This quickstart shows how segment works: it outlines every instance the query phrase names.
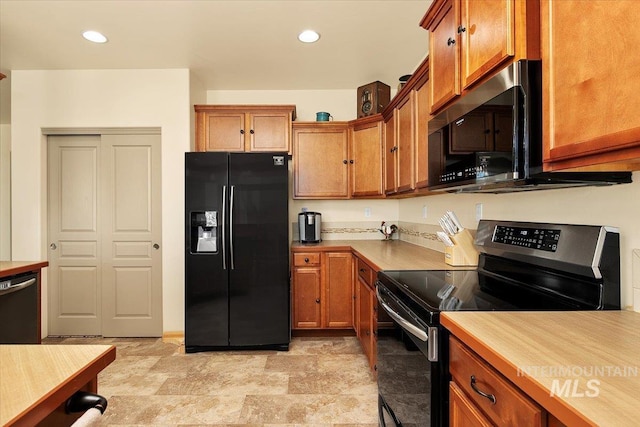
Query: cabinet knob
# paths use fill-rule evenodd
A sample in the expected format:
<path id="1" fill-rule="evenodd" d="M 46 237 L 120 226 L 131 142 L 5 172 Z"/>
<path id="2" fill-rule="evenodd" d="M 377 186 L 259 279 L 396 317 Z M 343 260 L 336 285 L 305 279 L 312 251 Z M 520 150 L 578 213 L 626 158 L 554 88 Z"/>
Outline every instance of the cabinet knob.
<path id="1" fill-rule="evenodd" d="M 240 134 L 244 134 L 245 132 L 242 128 L 240 131 Z"/>
<path id="2" fill-rule="evenodd" d="M 343 160 L 343 164 L 347 164 L 349 162 L 346 160 L 347 159 Z"/>
<path id="3" fill-rule="evenodd" d="M 317 304 L 318 303 L 319 304 L 320 303 L 320 299 L 319 298 L 315 300 Z"/>
<path id="4" fill-rule="evenodd" d="M 494 133 L 497 134 L 501 133 L 500 132 L 500 130 L 499 129 L 495 129 Z"/>
<path id="5" fill-rule="evenodd" d="M 253 129 L 251 129 L 250 132 L 250 134 L 254 134 L 255 133 Z"/>
<path id="6" fill-rule="evenodd" d="M 447 41 L 447 45 L 450 46 L 455 44 L 455 40 L 454 39 L 450 37 Z"/>
<path id="7" fill-rule="evenodd" d="M 307 263 L 309 262 L 309 258 L 304 258 L 304 262 Z"/>
<path id="8" fill-rule="evenodd" d="M 364 268 L 360 268 L 359 271 L 364 273 L 366 270 Z"/>
<path id="9" fill-rule="evenodd" d="M 458 34 L 460 34 L 466 31 L 466 27 L 464 27 L 461 25 L 459 26 L 458 26 L 457 30 Z"/>
<path id="10" fill-rule="evenodd" d="M 354 163 L 354 160 L 350 160 L 349 163 L 352 164 Z"/>
<path id="11" fill-rule="evenodd" d="M 491 133 L 490 129 L 485 129 L 484 133 L 486 134 L 490 134 Z"/>

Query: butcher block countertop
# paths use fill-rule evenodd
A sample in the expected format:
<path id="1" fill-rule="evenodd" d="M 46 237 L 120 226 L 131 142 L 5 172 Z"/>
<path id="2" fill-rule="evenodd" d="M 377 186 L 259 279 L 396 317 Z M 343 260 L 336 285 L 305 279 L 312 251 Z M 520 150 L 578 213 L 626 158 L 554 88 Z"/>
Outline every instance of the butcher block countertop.
<path id="1" fill-rule="evenodd" d="M 640 313 L 628 311 L 585 311 L 581 312 L 447 312 L 441 314 L 441 323 L 469 347 L 553 415 L 568 426 L 636 426 L 640 424 Z M 569 386 L 564 391 L 560 388 L 568 382 Z"/>
<path id="2" fill-rule="evenodd" d="M 357 255 L 365 259 L 379 270 L 437 270 L 454 268 L 444 262 L 444 253 L 399 240 L 326 240 L 316 244 L 303 244 L 299 242 L 292 242 L 292 252 L 337 251 L 352 251 Z"/>
<path id="3" fill-rule="evenodd" d="M 48 266 L 48 261 L 0 261 L 0 279 L 10 276 L 27 272 L 40 270 L 40 269 Z"/>
<path id="4" fill-rule="evenodd" d="M 97 374 L 115 360 L 116 348 L 111 345 L 0 345 L 0 426 L 11 425 L 36 425 L 77 391 L 88 385 L 94 389 L 97 385 Z"/>

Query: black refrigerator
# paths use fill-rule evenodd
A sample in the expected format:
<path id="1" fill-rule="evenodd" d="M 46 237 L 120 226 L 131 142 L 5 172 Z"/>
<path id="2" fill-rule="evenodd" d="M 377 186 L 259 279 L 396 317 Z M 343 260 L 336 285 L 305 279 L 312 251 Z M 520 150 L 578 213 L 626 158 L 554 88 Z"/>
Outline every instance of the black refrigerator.
<path id="1" fill-rule="evenodd" d="M 248 153 L 190 152 L 185 154 L 185 347 L 187 352 L 246 348 L 287 350 L 290 342 L 290 300 L 288 219 L 288 170 L 286 153 Z"/>

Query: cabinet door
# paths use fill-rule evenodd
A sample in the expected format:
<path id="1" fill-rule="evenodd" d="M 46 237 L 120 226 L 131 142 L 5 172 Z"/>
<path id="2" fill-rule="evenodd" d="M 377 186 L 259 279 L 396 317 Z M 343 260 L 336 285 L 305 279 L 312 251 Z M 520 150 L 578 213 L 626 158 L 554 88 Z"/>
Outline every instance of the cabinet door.
<path id="1" fill-rule="evenodd" d="M 429 76 L 431 92 L 430 96 L 431 114 L 452 99 L 460 94 L 459 61 L 460 54 L 457 33 L 457 25 L 459 21 L 458 0 L 448 0 L 443 6 L 436 17 L 434 22 L 430 29 L 430 61 Z M 477 2 L 483 4 L 485 2 Z"/>
<path id="2" fill-rule="evenodd" d="M 464 392 L 460 389 L 456 383 L 452 381 L 449 384 L 450 412 L 449 410 L 450 418 L 449 426 L 454 427 L 492 427 L 491 423 L 477 407 L 465 396 Z"/>
<path id="3" fill-rule="evenodd" d="M 543 128 L 545 169 L 561 169 L 567 167 L 587 167 L 598 164 L 623 161 L 640 157 L 640 80 L 637 75 L 640 68 L 640 57 L 635 49 L 640 45 L 640 32 L 635 30 L 640 20 L 640 8 L 638 3 L 633 1 L 563 1 L 541 1 L 543 101 Z"/>
<path id="4" fill-rule="evenodd" d="M 339 252 L 333 253 L 323 253 L 323 259 L 322 264 L 324 269 L 325 291 L 324 305 L 325 317 L 325 326 L 329 328 L 353 328 L 353 279 L 352 256 L 351 252 Z"/>
<path id="5" fill-rule="evenodd" d="M 393 115 L 384 125 L 384 160 L 385 164 L 384 187 L 385 194 L 391 194 L 396 192 L 397 188 L 396 166 L 397 164 L 397 151 L 395 129 L 395 118 Z"/>
<path id="6" fill-rule="evenodd" d="M 371 288 L 360 278 L 359 278 L 357 282 L 359 298 L 359 318 L 360 320 L 358 333 L 363 350 L 368 359 L 371 367 L 373 366 L 374 350 L 373 343 L 374 335 L 373 326 L 374 326 L 372 309 L 375 297 Z"/>
<path id="7" fill-rule="evenodd" d="M 461 0 L 460 25 L 456 30 L 460 35 L 461 68 L 462 87 L 465 89 L 509 58 L 515 54 L 515 31 L 514 0 Z"/>
<path id="8" fill-rule="evenodd" d="M 398 178 L 397 187 L 398 192 L 412 191 L 415 187 L 414 180 L 414 130 L 415 120 L 413 116 L 414 111 L 413 104 L 414 99 L 411 95 L 406 101 L 398 106 L 396 120 L 396 125 L 398 132 L 397 136 L 398 156 L 397 174 Z"/>
<path id="9" fill-rule="evenodd" d="M 349 198 L 348 181 L 348 129 L 346 125 L 342 126 L 324 126 L 296 127 L 293 132 L 294 144 L 293 160 L 294 164 L 294 198 L 343 199 Z"/>
<path id="10" fill-rule="evenodd" d="M 290 152 L 290 138 L 291 114 L 286 112 L 262 112 L 258 113 L 254 112 L 248 115 L 248 131 L 250 136 L 247 151 L 258 152 Z"/>
<path id="11" fill-rule="evenodd" d="M 202 115 L 202 119 L 204 127 L 204 146 L 201 151 L 244 151 L 245 133 L 244 135 L 245 117 L 244 113 L 234 112 L 203 112 L 197 114 Z"/>
<path id="12" fill-rule="evenodd" d="M 429 160 L 428 137 L 428 122 L 430 118 L 429 109 L 429 86 L 427 81 L 414 92 L 415 101 L 414 105 L 416 110 L 415 115 L 416 120 L 415 133 L 415 184 L 416 188 L 424 188 L 428 186 L 429 182 Z"/>
<path id="13" fill-rule="evenodd" d="M 320 268 L 295 268 L 293 279 L 293 328 L 321 328 L 321 272 Z"/>
<path id="14" fill-rule="evenodd" d="M 382 122 L 374 122 L 361 127 L 354 128 L 352 133 L 350 162 L 352 182 L 352 189 L 351 193 L 353 197 L 364 196 L 377 196 L 382 195 Z"/>

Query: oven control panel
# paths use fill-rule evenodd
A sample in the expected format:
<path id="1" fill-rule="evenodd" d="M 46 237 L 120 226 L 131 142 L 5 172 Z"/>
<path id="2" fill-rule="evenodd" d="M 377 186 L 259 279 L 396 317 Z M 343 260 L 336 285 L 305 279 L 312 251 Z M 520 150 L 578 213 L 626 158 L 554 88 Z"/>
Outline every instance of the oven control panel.
<path id="1" fill-rule="evenodd" d="M 552 252 L 556 252 L 561 230 L 517 227 L 503 226 L 497 225 L 492 241 L 498 243 L 524 247 Z"/>

